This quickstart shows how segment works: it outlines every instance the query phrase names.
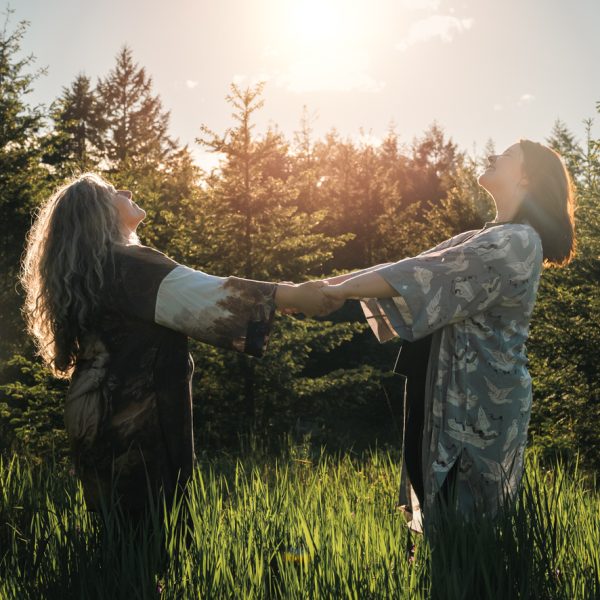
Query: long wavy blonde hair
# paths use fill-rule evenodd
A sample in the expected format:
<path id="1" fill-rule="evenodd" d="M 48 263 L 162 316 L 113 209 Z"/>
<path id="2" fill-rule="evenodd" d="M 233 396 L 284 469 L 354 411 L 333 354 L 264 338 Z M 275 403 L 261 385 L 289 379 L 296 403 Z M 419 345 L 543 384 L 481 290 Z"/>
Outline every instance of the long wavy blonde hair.
<path id="1" fill-rule="evenodd" d="M 105 266 L 113 257 L 113 248 L 116 244 L 138 243 L 137 237 L 126 239 L 119 226 L 118 212 L 113 202 L 115 188 L 97 174 L 86 173 L 62 186 L 39 208 L 27 239 L 26 249 L 22 263 L 20 280 L 26 294 L 23 310 L 28 330 L 35 340 L 38 353 L 57 377 L 69 377 L 73 370 L 82 336 L 93 328 L 93 319 L 100 307 L 105 280 Z"/>

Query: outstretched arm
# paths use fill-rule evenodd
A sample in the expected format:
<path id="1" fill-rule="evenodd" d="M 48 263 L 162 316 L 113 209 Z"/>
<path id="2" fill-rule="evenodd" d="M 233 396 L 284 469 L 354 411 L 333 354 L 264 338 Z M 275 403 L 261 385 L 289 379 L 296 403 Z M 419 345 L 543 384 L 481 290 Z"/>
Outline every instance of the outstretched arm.
<path id="1" fill-rule="evenodd" d="M 363 274 L 369 273 L 383 267 L 384 267 L 389 265 L 393 263 L 384 263 L 356 271 L 332 277 L 329 277 L 323 280 L 331 285 L 336 285 L 344 282 L 347 280 Z"/>
<path id="2" fill-rule="evenodd" d="M 323 294 L 327 297 L 333 300 L 342 301 L 353 298 L 359 299 L 364 298 L 390 298 L 399 295 L 397 291 L 391 286 L 387 282 L 383 277 L 375 272 L 367 272 L 362 274 L 352 277 L 336 285 L 328 285 L 323 288 Z"/>

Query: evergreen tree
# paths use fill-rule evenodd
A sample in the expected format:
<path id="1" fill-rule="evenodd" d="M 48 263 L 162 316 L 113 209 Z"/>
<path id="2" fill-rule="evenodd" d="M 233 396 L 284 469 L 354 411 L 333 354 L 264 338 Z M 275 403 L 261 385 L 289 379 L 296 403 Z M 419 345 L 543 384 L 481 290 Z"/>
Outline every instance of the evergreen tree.
<path id="1" fill-rule="evenodd" d="M 531 425 L 533 442 L 549 454 L 558 452 L 572 458 L 578 451 L 584 463 L 597 469 L 600 465 L 600 435 L 597 425 L 600 419 L 600 293 L 600 186 L 596 173 L 600 173 L 599 140 L 592 138 L 588 123 L 587 145 L 582 149 L 581 158 L 575 166 L 579 176 L 576 217 L 577 254 L 567 267 L 560 269 L 545 269 L 541 279 L 528 348 L 534 380 L 534 402 Z"/>
<path id="2" fill-rule="evenodd" d="M 100 158 L 98 149 L 104 127 L 104 120 L 98 109 L 96 95 L 87 76 L 79 74 L 69 87 L 64 87 L 61 96 L 52 106 L 51 115 L 54 125 L 53 132 L 49 140 L 49 146 L 46 152 L 45 162 L 54 165 L 66 175 L 92 170 L 98 163 Z"/>
<path id="3" fill-rule="evenodd" d="M 273 177 L 273 164 L 283 164 L 289 149 L 281 135 L 271 130 L 261 138 L 254 134 L 253 114 L 263 105 L 262 94 L 263 84 L 244 90 L 233 84 L 227 99 L 234 109 L 233 117 L 237 125 L 220 136 L 203 125 L 200 141 L 209 148 L 224 155 L 221 175 L 210 179 L 203 211 L 205 222 L 205 236 L 212 253 L 202 257 L 203 268 L 212 273 L 264 280 L 301 279 L 310 273 L 318 273 L 323 262 L 331 256 L 332 250 L 344 242 L 315 232 L 318 222 L 314 214 L 308 215 L 297 209 L 298 190 L 280 177 Z M 243 398 L 243 410 L 231 410 L 226 413 L 231 422 L 233 414 L 239 414 L 238 429 L 253 427 L 260 431 L 289 423 L 293 413 L 290 408 L 309 392 L 314 402 L 318 393 L 343 385 L 350 389 L 349 381 L 362 375 L 352 371 L 307 378 L 298 377 L 310 360 L 310 349 L 328 351 L 350 339 L 362 326 L 349 323 L 333 326 L 283 317 L 277 320 L 269 352 L 258 362 L 240 354 L 235 371 L 228 360 L 229 377 L 218 376 L 222 388 L 212 388 L 221 405 L 235 406 L 239 398 Z M 221 369 L 227 361 L 211 349 L 202 349 L 204 369 Z M 302 400 L 308 406 L 308 398 Z"/>
<path id="4" fill-rule="evenodd" d="M 103 120 L 103 131 L 99 143 L 104 158 L 109 164 L 112 171 L 121 171 L 135 167 L 150 170 L 162 165 L 175 146 L 168 134 L 169 113 L 164 111 L 159 96 L 152 95 L 152 79 L 146 74 L 146 70 L 134 63 L 131 50 L 125 45 L 116 57 L 116 65 L 104 79 L 100 79 L 97 86 L 98 110 Z"/>
<path id="5" fill-rule="evenodd" d="M 18 293 L 19 264 L 31 218 L 32 211 L 49 192 L 51 183 L 48 172 L 42 165 L 42 132 L 45 122 L 45 114 L 42 107 L 31 106 L 27 101 L 27 96 L 32 90 L 33 83 L 43 71 L 31 72 L 34 56 L 20 57 L 21 42 L 29 24 L 21 20 L 13 30 L 9 30 L 11 11 L 7 11 L 6 19 L 0 34 L 0 312 L 0 450 L 30 448 L 34 454 L 43 447 L 49 448 L 54 437 L 53 433 L 62 427 L 62 403 L 57 401 L 56 386 L 46 369 L 35 363 L 33 348 L 24 331 L 25 326 L 20 313 L 22 300 Z"/>
<path id="6" fill-rule="evenodd" d="M 32 84 L 43 71 L 31 72 L 34 56 L 20 57 L 20 46 L 28 24 L 22 20 L 13 31 L 9 30 L 10 16 L 12 11 L 8 11 L 3 28 L 0 32 L 0 212 L 2 216 L 0 220 L 0 320 L 2 327 L 0 338 L 0 356 L 6 357 L 9 348 L 23 344 L 23 323 L 19 315 L 20 299 L 16 291 L 20 257 L 23 250 L 26 233 L 31 221 L 31 212 L 48 191 L 49 176 L 41 163 L 41 133 L 45 123 L 45 115 L 42 107 L 29 105 L 26 97 L 32 90 Z"/>
<path id="7" fill-rule="evenodd" d="M 421 138 L 415 139 L 412 145 L 410 171 L 412 182 L 409 188 L 403 194 L 406 202 L 423 201 L 433 204 L 444 198 L 450 185 L 451 178 L 460 161 L 460 153 L 455 143 L 451 140 L 446 139 L 444 131 L 435 121 Z"/>
<path id="8" fill-rule="evenodd" d="M 316 116 L 309 113 L 308 108 L 304 105 L 300 123 L 300 129 L 294 132 L 294 144 L 292 162 L 292 174 L 298 193 L 298 207 L 303 211 L 309 213 L 317 212 L 322 207 L 321 188 L 324 177 L 321 171 L 321 165 L 315 153 L 312 124 Z"/>
<path id="9" fill-rule="evenodd" d="M 228 273 L 252 279 L 278 278 L 283 279 L 313 272 L 330 256 L 333 248 L 344 243 L 314 232 L 318 219 L 308 217 L 297 208 L 298 190 L 281 177 L 272 177 L 273 165 L 276 161 L 285 162 L 289 148 L 280 133 L 271 130 L 262 138 L 253 135 L 252 114 L 263 105 L 261 85 L 243 90 L 234 84 L 226 100 L 236 109 L 233 116 L 239 125 L 220 136 L 203 125 L 200 141 L 212 151 L 221 153 L 225 156 L 220 177 L 209 182 L 206 213 L 211 220 L 205 235 L 216 238 L 208 244 L 215 250 L 213 259 L 207 258 L 208 265 L 215 263 L 215 267 Z"/>
<path id="10" fill-rule="evenodd" d="M 336 251 L 334 260 L 330 264 L 331 268 L 347 270 L 354 267 L 364 266 L 365 259 L 364 254 L 363 241 L 360 237 L 360 232 L 362 225 L 360 216 L 355 209 L 360 206 L 362 200 L 357 189 L 358 151 L 351 140 L 341 140 L 335 128 L 326 135 L 325 140 L 316 145 L 316 152 L 322 167 L 324 174 L 320 188 L 320 196 L 324 205 L 329 209 L 324 222 L 323 230 L 330 236 L 337 237 L 350 234 L 350 239 L 347 244 Z"/>
<path id="11" fill-rule="evenodd" d="M 571 133 L 565 123 L 558 118 L 554 124 L 553 128 L 550 135 L 546 140 L 547 145 L 559 153 L 562 157 L 574 181 L 579 182 L 582 174 L 583 158 L 583 153 L 581 145 L 576 140 L 574 134 Z"/>

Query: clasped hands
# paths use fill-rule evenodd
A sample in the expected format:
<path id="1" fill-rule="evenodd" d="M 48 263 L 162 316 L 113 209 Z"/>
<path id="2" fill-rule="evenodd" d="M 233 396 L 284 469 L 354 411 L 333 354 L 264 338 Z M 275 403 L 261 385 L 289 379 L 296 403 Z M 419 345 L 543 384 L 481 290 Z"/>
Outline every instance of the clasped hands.
<path id="1" fill-rule="evenodd" d="M 296 313 L 302 313 L 308 316 L 324 316 L 340 308 L 344 304 L 345 299 L 335 292 L 335 288 L 339 286 L 330 286 L 327 280 L 314 280 L 299 284 L 294 284 L 286 282 L 279 284 L 276 296 L 276 302 L 279 309 L 285 314 Z"/>

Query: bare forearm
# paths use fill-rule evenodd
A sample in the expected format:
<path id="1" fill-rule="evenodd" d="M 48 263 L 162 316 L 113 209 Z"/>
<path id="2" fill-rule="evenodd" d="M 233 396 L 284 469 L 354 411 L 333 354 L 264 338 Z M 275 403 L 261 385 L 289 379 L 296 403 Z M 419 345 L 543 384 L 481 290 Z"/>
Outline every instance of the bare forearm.
<path id="1" fill-rule="evenodd" d="M 332 277 L 325 278 L 329 284 L 334 285 L 340 284 L 354 277 L 375 271 L 380 268 L 388 265 L 392 263 L 384 263 L 356 271 Z"/>
<path id="2" fill-rule="evenodd" d="M 290 309 L 295 307 L 296 298 L 295 287 L 293 284 L 279 283 L 276 290 L 275 297 L 275 305 L 278 310 L 286 309 Z"/>
<path id="3" fill-rule="evenodd" d="M 336 286 L 343 298 L 347 299 L 376 298 L 388 298 L 400 295 L 383 277 L 375 272 L 368 272 L 353 277 Z"/>

